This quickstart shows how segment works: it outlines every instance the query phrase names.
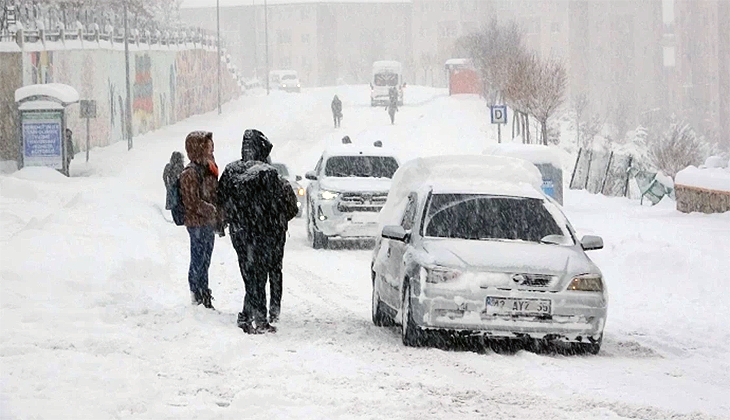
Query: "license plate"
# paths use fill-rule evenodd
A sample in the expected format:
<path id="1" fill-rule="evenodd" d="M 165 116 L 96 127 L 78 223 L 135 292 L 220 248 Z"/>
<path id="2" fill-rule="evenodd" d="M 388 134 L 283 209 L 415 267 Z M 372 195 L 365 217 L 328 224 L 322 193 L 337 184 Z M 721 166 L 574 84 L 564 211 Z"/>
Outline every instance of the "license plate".
<path id="1" fill-rule="evenodd" d="M 486 311 L 487 315 L 551 315 L 551 300 L 547 299 L 506 298 L 490 296 L 486 298 Z"/>

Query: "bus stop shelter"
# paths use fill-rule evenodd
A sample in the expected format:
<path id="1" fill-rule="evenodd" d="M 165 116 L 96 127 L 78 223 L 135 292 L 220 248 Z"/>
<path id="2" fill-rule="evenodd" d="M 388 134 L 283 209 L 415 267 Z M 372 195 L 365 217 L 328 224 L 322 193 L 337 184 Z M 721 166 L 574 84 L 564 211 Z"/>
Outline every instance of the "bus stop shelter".
<path id="1" fill-rule="evenodd" d="M 18 108 L 19 118 L 18 139 L 20 148 L 18 164 L 19 169 L 28 166 L 38 166 L 56 169 L 68 176 L 69 172 L 69 161 L 67 157 L 72 151 L 67 150 L 67 144 L 65 140 L 66 118 L 66 109 L 69 105 L 79 102 L 79 95 L 75 88 L 64 84 L 40 84 L 21 87 L 15 91 L 15 101 Z"/>

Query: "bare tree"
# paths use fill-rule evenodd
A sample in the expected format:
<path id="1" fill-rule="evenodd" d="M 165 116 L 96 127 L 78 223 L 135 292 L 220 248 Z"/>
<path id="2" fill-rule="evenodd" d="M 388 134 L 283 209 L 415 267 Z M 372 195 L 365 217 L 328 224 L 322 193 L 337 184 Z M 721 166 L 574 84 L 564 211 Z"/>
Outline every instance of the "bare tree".
<path id="1" fill-rule="evenodd" d="M 548 144 L 547 126 L 548 120 L 561 106 L 564 101 L 565 92 L 567 81 L 567 75 L 566 70 L 561 61 L 553 59 L 539 60 L 534 77 L 536 80 L 534 84 L 534 117 L 541 123 L 542 133 L 542 141 L 544 145 Z"/>
<path id="2" fill-rule="evenodd" d="M 656 134 L 650 135 L 649 144 L 648 156 L 652 164 L 658 169 L 673 179 L 679 171 L 691 165 L 697 165 L 701 163 L 704 156 L 704 152 L 702 144 L 694 131 L 688 124 L 681 122 L 673 122 L 667 131 L 656 136 Z"/>

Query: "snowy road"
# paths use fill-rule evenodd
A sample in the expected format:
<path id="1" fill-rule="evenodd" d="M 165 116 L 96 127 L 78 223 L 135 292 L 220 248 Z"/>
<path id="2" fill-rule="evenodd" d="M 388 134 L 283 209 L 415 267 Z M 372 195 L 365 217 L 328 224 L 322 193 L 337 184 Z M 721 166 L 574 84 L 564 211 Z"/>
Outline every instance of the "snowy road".
<path id="1" fill-rule="evenodd" d="M 247 336 L 234 326 L 244 290 L 229 238 L 217 239 L 210 276 L 217 312 L 190 306 L 187 291 L 188 235 L 163 218 L 164 192 L 160 173 L 172 150 L 182 150 L 185 133 L 197 128 L 215 132 L 217 161 L 221 167 L 238 156 L 243 128 L 260 127 L 274 142 L 274 159 L 287 163 L 299 174 L 312 169 L 324 145 L 348 134 L 356 141 L 383 140 L 398 150 L 402 158 L 449 153 L 480 153 L 490 135 L 484 104 L 475 98 L 449 98 L 440 90 L 409 87 L 406 103 L 392 127 L 383 108 L 369 108 L 366 87 L 309 90 L 302 94 L 244 98 L 224 107 L 224 115 L 198 116 L 161 131 L 138 137 L 131 153 L 122 143 L 92 152 L 90 164 L 74 161 L 70 180 L 50 171 L 26 170 L 0 179 L 0 418 L 85 419 L 365 418 L 664 419 L 730 419 L 730 304 L 730 215 L 678 214 L 669 202 L 650 208 L 631 201 L 568 191 L 565 209 L 578 231 L 603 235 L 607 249 L 590 254 L 605 273 L 611 298 L 603 350 L 597 357 L 484 350 L 469 342 L 441 349 L 415 349 L 402 346 L 397 328 L 376 328 L 370 321 L 370 251 L 347 245 L 317 252 L 307 247 L 303 220 L 292 222 L 285 260 L 283 314 L 277 335 Z M 332 130 L 328 103 L 335 92 L 343 99 L 345 116 L 341 130 Z"/>

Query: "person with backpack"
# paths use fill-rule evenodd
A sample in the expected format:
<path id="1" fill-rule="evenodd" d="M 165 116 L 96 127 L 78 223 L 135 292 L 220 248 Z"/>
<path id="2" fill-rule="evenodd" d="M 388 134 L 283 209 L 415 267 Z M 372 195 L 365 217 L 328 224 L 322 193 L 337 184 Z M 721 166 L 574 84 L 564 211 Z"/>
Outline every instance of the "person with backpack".
<path id="1" fill-rule="evenodd" d="M 276 321 L 279 315 L 282 290 L 282 263 L 288 222 L 297 215 L 297 199 L 288 182 L 281 178 L 275 168 L 268 163 L 272 145 L 262 132 L 251 129 L 245 131 L 242 143 L 242 159 L 227 165 L 221 177 L 219 186 L 218 203 L 224 215 L 223 224 L 228 226 L 232 244 L 238 256 L 239 267 L 244 281 L 245 293 L 242 312 L 238 314 L 237 325 L 247 334 L 273 333 L 277 331 L 270 321 Z M 270 319 L 267 319 L 266 294 L 265 287 L 268 278 L 271 287 Z"/>
<path id="2" fill-rule="evenodd" d="M 333 116 L 334 122 L 334 127 L 336 128 L 340 127 L 341 123 L 342 115 L 342 103 L 336 94 L 331 103 L 331 108 Z"/>
<path id="3" fill-rule="evenodd" d="M 172 210 L 175 198 L 175 183 L 179 178 L 185 167 L 183 154 L 178 151 L 174 151 L 171 156 L 170 162 L 166 164 L 163 173 L 163 179 L 166 189 L 166 201 L 165 210 Z"/>
<path id="4" fill-rule="evenodd" d="M 212 132 L 193 131 L 186 138 L 185 147 L 190 163 L 182 172 L 179 179 L 179 188 L 184 214 L 183 222 L 189 232 L 191 256 L 188 277 L 192 303 L 201 304 L 208 308 L 213 309 L 212 302 L 213 298 L 209 285 L 208 273 L 215 239 L 215 233 L 219 224 L 220 216 L 216 207 L 218 188 L 218 169 L 213 156 L 214 146 Z"/>

